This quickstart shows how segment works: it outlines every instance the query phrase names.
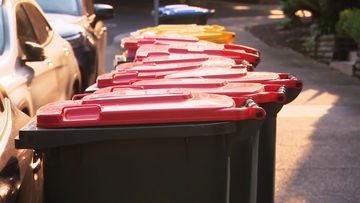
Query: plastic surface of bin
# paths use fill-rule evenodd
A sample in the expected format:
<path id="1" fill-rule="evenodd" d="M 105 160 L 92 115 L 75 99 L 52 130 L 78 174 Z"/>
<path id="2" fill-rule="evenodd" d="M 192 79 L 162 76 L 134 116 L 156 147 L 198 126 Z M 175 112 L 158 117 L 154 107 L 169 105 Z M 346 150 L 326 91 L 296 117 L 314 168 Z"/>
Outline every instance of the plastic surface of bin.
<path id="1" fill-rule="evenodd" d="M 256 83 L 229 83 L 223 80 L 215 79 L 158 79 L 156 80 L 151 80 L 141 81 L 133 83 L 133 88 L 138 89 L 151 90 L 156 89 L 179 88 L 186 88 L 192 92 L 218 94 L 230 96 L 236 101 L 239 97 L 242 101 L 242 97 L 250 97 L 257 103 L 267 111 L 267 120 L 265 120 L 263 125 L 267 125 L 268 122 L 273 123 L 272 119 L 274 118 L 281 109 L 285 101 L 285 97 L 286 89 L 280 85 L 264 85 Z M 250 202 L 252 193 L 255 190 L 251 187 L 246 187 L 246 185 L 251 185 L 252 179 L 256 179 L 257 174 L 256 169 L 244 167 L 235 160 L 232 160 L 230 187 L 230 202 Z M 234 151 L 231 152 L 234 158 L 243 156 L 241 155 L 253 150 L 242 144 L 241 142 L 238 147 L 234 147 Z M 98 90 L 95 94 L 100 94 L 104 93 L 120 91 L 131 88 L 131 86 L 115 86 Z M 262 142 L 266 141 L 270 138 L 271 141 L 276 134 L 269 134 L 266 130 L 268 129 L 262 129 L 265 131 L 260 131 L 260 136 L 259 141 Z M 259 149 L 260 153 L 266 153 L 270 152 L 266 149 Z M 260 180 L 257 184 L 261 184 Z M 270 165 L 266 167 L 272 167 Z"/>
<path id="2" fill-rule="evenodd" d="M 225 79 L 230 82 L 253 82 L 265 84 L 278 84 L 283 85 L 287 88 L 286 93 L 286 104 L 291 102 L 298 96 L 301 91 L 303 86 L 303 82 L 295 77 L 294 75 L 286 73 L 251 72 L 248 72 L 245 76 L 235 69 L 213 69 L 205 71 L 201 70 L 191 71 L 185 71 L 165 76 L 165 78 L 220 78 Z M 260 131 L 268 135 L 261 135 L 259 145 L 260 152 L 259 153 L 258 197 L 259 201 L 265 202 L 274 198 L 275 173 L 276 141 L 276 114 L 274 113 L 268 112 L 266 121 Z M 267 107 L 263 105 L 264 109 L 268 109 Z"/>
<path id="3" fill-rule="evenodd" d="M 202 67 L 224 67 L 233 66 L 230 68 L 246 68 L 249 70 L 253 70 L 253 65 L 252 65 L 248 62 L 246 60 L 242 60 L 239 64 L 234 60 L 230 58 L 209 56 L 210 55 L 202 54 L 172 54 L 170 53 L 169 55 L 159 56 L 151 56 L 144 58 L 141 62 L 145 64 L 155 64 L 153 65 L 161 64 L 180 63 L 184 64 L 186 63 L 201 62 Z"/>
<path id="4" fill-rule="evenodd" d="M 142 80 L 157 79 L 166 77 L 180 71 L 186 71 L 186 69 L 192 69 L 201 72 L 208 72 L 213 70 L 207 70 L 210 69 L 225 70 L 228 68 L 224 67 L 220 68 L 202 67 L 200 65 L 191 63 L 189 64 L 180 64 L 158 65 L 154 66 L 156 67 L 150 66 L 142 66 L 134 70 L 130 69 L 121 70 L 115 71 L 101 75 L 97 77 L 97 87 L 100 88 L 117 85 L 125 85 L 130 84 L 134 82 Z M 247 75 L 247 71 L 244 67 L 240 69 L 236 69 L 238 77 Z M 126 67 L 130 64 L 125 64 Z M 230 74 L 233 76 L 233 73 Z"/>
<path id="5" fill-rule="evenodd" d="M 242 64 L 238 65 L 231 59 L 225 58 L 216 57 L 210 58 L 203 55 L 196 56 L 180 55 L 171 56 L 159 57 L 152 57 L 144 59 L 142 62 L 134 62 L 119 64 L 116 68 L 116 72 L 131 71 L 136 71 L 142 73 L 157 72 L 157 73 L 173 71 L 174 73 L 178 71 L 191 70 L 202 68 L 213 68 L 211 67 L 229 68 L 246 69 L 248 66 Z"/>
<path id="6" fill-rule="evenodd" d="M 121 91 L 125 89 L 130 89 L 132 88 L 136 90 L 143 89 L 143 90 L 158 89 L 180 88 L 187 89 L 195 93 L 200 93 L 219 94 L 229 96 L 234 98 L 241 97 L 251 97 L 255 102 L 259 104 L 275 102 L 276 103 L 284 103 L 286 99 L 285 91 L 281 85 L 265 85 L 258 83 L 230 83 L 223 79 L 213 79 L 191 78 L 186 78 L 182 79 L 156 79 L 144 80 L 135 82 L 130 85 L 120 86 L 113 86 L 97 90 L 94 94 L 100 94 L 112 92 Z"/>
<path id="7" fill-rule="evenodd" d="M 96 84 L 98 88 L 101 88 L 113 85 L 126 85 L 130 83 L 131 81 L 135 81 L 140 80 L 140 78 L 146 79 L 145 78 L 138 75 L 140 74 L 136 71 L 120 71 L 118 72 L 114 71 L 109 73 L 103 74 L 97 77 L 97 82 Z"/>
<path id="8" fill-rule="evenodd" d="M 162 7 L 159 8 L 159 14 L 165 16 L 184 15 L 190 15 L 195 14 L 193 15 L 202 14 L 212 15 L 215 11 L 208 9 L 199 7 L 191 6 L 184 4 L 176 4 L 172 5 L 169 5 Z"/>
<path id="9" fill-rule="evenodd" d="M 37 118 L 37 123 L 31 123 L 21 131 L 15 146 L 19 148 L 28 148 L 41 150 L 45 157 L 45 198 L 47 202 L 159 202 L 212 202 L 216 203 L 229 201 L 229 180 L 231 176 L 232 150 L 240 142 L 249 147 L 257 149 L 258 129 L 266 112 L 249 99 L 238 101 L 244 105 L 235 107 L 234 101 L 230 98 L 222 95 L 196 94 L 181 90 L 125 90 L 112 93 L 86 96 L 82 100 L 54 103 L 40 109 Z M 243 155 L 241 162 L 246 167 L 256 168 L 256 155 L 249 157 L 249 153 Z M 51 128 L 55 126 L 68 127 L 64 128 Z M 50 128 L 39 128 L 39 126 L 50 127 Z"/>
<path id="10" fill-rule="evenodd" d="M 222 67 L 229 68 L 231 65 L 231 68 L 245 68 L 249 70 L 253 70 L 254 69 L 253 65 L 246 61 L 247 60 L 242 60 L 239 65 L 238 63 L 237 65 L 236 61 L 230 58 L 209 56 L 209 55 L 204 54 L 184 54 L 186 55 L 178 54 L 168 54 L 170 55 L 158 56 L 151 56 L 144 58 L 140 63 L 138 60 L 138 63 L 151 64 L 155 65 L 162 64 L 169 64 L 182 63 L 180 64 L 192 63 L 196 62 L 201 63 L 202 68 L 203 67 L 216 67 L 220 68 Z"/>
<path id="11" fill-rule="evenodd" d="M 134 62 L 119 64 L 116 68 L 117 71 L 131 70 L 143 72 L 153 71 L 160 70 L 158 71 L 171 70 L 183 70 L 182 66 L 183 67 L 195 66 L 202 67 L 213 67 L 236 68 L 246 68 L 246 66 L 241 64 L 242 65 L 237 65 L 234 60 L 226 58 L 214 57 L 210 57 L 206 55 L 200 54 L 193 55 L 173 55 L 158 57 L 152 57 L 146 58 L 140 62 Z"/>
<path id="12" fill-rule="evenodd" d="M 277 114 L 281 109 L 286 99 L 286 88 L 281 85 L 264 85 L 257 83 L 229 83 L 223 80 L 215 79 L 208 79 L 187 78 L 183 79 L 162 79 L 141 81 L 133 83 L 135 89 L 148 89 L 183 88 L 189 89 L 192 92 L 218 94 L 230 96 L 235 99 L 239 97 L 250 97 L 257 103 L 267 111 L 267 117 L 263 124 L 265 127 L 260 130 L 259 144 L 261 143 L 259 150 L 259 158 L 258 163 L 263 165 L 259 169 L 261 180 L 258 181 L 258 185 L 267 183 L 263 181 L 268 179 L 274 175 L 274 174 L 266 172 L 275 165 L 270 161 L 275 159 L 275 148 L 269 148 L 269 146 L 275 145 L 276 132 L 274 130 L 276 127 L 276 119 Z M 231 185 L 230 202 L 249 202 L 251 198 L 251 187 L 244 187 L 244 182 L 251 182 L 250 176 L 254 175 L 254 171 L 248 171 L 240 165 L 233 161 L 233 164 L 231 169 L 232 173 Z M 119 90 L 131 88 L 131 86 L 115 86 L 98 90 L 95 94 L 99 93 L 114 92 Z M 234 147 L 233 157 L 239 157 L 236 150 Z M 243 174 L 247 174 L 248 179 L 243 177 Z M 242 176 L 242 182 L 236 180 L 240 179 Z M 265 173 L 261 170 L 266 170 Z"/>
<path id="13" fill-rule="evenodd" d="M 245 50 L 237 49 L 235 45 L 230 45 L 230 49 L 227 45 L 219 44 L 207 45 L 192 43 L 179 43 L 177 44 L 145 44 L 138 48 L 136 52 L 135 61 L 141 61 L 145 58 L 152 56 L 167 56 L 171 54 L 191 55 L 192 54 L 205 54 L 211 57 L 221 57 L 230 58 L 234 60 L 238 64 L 245 60 L 252 64 L 254 67 L 260 62 L 260 58 L 259 54 L 255 54 L 246 52 Z"/>
<path id="14" fill-rule="evenodd" d="M 284 85 L 287 89 L 286 99 L 286 103 L 289 103 L 295 99 L 301 91 L 303 86 L 303 82 L 291 74 L 287 73 L 260 72 L 247 72 L 245 75 L 242 69 L 238 69 L 210 68 L 212 69 L 206 70 L 203 69 L 197 70 L 181 71 L 181 72 L 170 74 L 163 77 L 168 79 L 185 78 L 209 78 L 224 79 L 231 83 L 238 82 L 242 83 L 245 82 L 267 84 L 275 84 Z"/>
<path id="15" fill-rule="evenodd" d="M 131 37 L 136 38 L 140 38 L 144 36 L 171 36 L 178 35 L 195 37 L 201 40 L 209 41 L 217 43 L 230 43 L 234 42 L 235 37 L 235 33 L 233 32 L 226 31 L 223 26 L 215 25 L 207 25 L 183 24 L 181 25 L 161 25 L 154 27 L 150 27 L 142 29 L 136 31 L 131 33 Z"/>
<path id="16" fill-rule="evenodd" d="M 141 38 L 123 38 L 121 42 L 121 47 L 125 49 L 127 49 L 128 55 L 130 57 L 134 57 L 136 54 L 137 49 L 141 46 L 147 44 L 179 44 L 177 43 L 185 44 L 189 43 L 201 46 L 213 46 L 217 49 L 218 45 L 212 42 L 198 40 L 197 38 L 180 36 L 145 36 Z M 235 44 L 224 44 L 224 49 L 238 51 L 244 51 L 247 53 L 254 54 L 260 56 L 260 52 L 257 49 L 243 45 Z"/>
<path id="17" fill-rule="evenodd" d="M 183 4 L 177 4 L 173 5 L 170 5 L 162 7 L 159 8 L 159 24 L 193 24 L 206 25 L 207 21 L 207 18 L 215 13 L 215 10 L 211 9 L 207 9 L 198 7 L 191 6 Z"/>

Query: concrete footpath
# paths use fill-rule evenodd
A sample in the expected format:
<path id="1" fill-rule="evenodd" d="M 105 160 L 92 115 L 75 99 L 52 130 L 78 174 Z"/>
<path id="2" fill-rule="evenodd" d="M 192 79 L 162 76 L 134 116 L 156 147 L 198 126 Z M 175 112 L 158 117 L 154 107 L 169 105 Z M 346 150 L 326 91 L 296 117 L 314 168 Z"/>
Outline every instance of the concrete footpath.
<path id="1" fill-rule="evenodd" d="M 330 69 L 327 65 L 319 63 L 311 59 L 289 50 L 270 47 L 246 31 L 244 27 L 273 21 L 264 15 L 255 16 L 231 17 L 227 16 L 211 19 L 209 24 L 218 24 L 226 26 L 228 30 L 235 31 L 237 35 L 237 43 L 248 45 L 260 49 L 262 56 L 262 61 L 255 71 L 289 72 L 304 80 L 305 88 L 299 97 L 289 105 L 285 106 L 278 116 L 277 158 L 276 167 L 276 202 L 332 202 L 336 203 L 353 202 L 360 202 L 360 80 L 346 76 Z M 124 27 L 118 27 L 116 19 L 109 22 L 114 29 L 110 28 L 110 32 L 116 33 L 118 39 L 129 31 L 152 24 L 150 13 L 139 18 L 133 13 L 128 12 L 126 16 L 120 15 L 116 18 L 129 20 Z M 119 43 L 110 41 L 110 47 L 107 54 L 111 56 L 118 51 Z M 111 37 L 116 37 L 112 33 Z M 112 68 L 108 66 L 108 71 Z"/>

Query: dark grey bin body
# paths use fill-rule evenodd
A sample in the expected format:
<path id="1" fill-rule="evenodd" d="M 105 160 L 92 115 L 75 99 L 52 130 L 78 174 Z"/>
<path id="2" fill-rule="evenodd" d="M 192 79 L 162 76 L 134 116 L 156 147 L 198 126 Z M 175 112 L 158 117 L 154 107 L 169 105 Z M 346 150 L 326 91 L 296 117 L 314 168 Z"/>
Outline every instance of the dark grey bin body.
<path id="1" fill-rule="evenodd" d="M 238 182 L 245 188 L 256 188 L 256 176 L 245 177 L 257 168 L 257 153 L 248 153 L 247 149 L 257 147 L 258 131 L 262 121 L 249 120 L 238 122 L 216 122 L 158 125 L 118 126 L 78 128 L 48 129 L 37 129 L 34 121 L 20 131 L 19 138 L 16 143 L 17 148 L 30 148 L 44 153 L 45 200 L 52 203 L 89 202 L 127 202 L 182 203 L 186 202 L 209 203 L 215 203 L 228 202 L 232 195 L 239 196 L 247 200 L 255 198 L 256 194 L 240 191 L 230 194 L 231 183 Z M 238 170 L 234 171 L 230 166 L 239 164 L 243 166 Z"/>

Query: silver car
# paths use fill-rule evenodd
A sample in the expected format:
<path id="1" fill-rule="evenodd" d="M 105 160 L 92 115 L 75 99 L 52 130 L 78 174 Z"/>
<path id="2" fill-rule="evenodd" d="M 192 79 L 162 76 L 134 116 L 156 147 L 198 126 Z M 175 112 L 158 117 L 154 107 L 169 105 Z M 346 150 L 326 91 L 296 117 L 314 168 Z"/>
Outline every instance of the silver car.
<path id="1" fill-rule="evenodd" d="M 113 7 L 105 4 L 94 4 L 94 0 L 35 0 L 43 10 L 50 23 L 59 34 L 65 39 L 70 42 L 77 58 L 82 76 L 83 85 L 82 90 L 84 90 L 89 86 L 96 82 L 97 76 L 105 72 L 105 58 L 107 42 L 107 28 L 104 23 L 103 20 L 112 18 L 114 14 Z"/>
<path id="2" fill-rule="evenodd" d="M 81 74 L 77 62 L 70 44 L 56 33 L 49 24 L 45 18 L 39 6 L 33 0 L 4 0 L 0 2 L 0 83 L 6 90 L 9 96 L 18 108 L 28 115 L 33 116 L 38 108 L 47 103 L 71 98 L 73 94 L 79 92 L 81 85 Z"/>

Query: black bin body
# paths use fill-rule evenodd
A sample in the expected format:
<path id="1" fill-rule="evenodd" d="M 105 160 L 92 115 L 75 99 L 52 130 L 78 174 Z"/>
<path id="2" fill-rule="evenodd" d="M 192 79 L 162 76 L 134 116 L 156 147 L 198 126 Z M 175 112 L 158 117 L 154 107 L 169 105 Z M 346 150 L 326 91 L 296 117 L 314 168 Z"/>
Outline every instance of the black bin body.
<path id="1" fill-rule="evenodd" d="M 262 125 L 260 129 L 259 144 L 258 164 L 257 187 L 257 203 L 273 203 L 275 199 L 275 183 L 276 149 L 276 137 L 277 132 L 276 128 L 277 124 L 277 115 L 282 108 L 284 104 L 276 103 L 267 103 L 259 105 L 266 111 L 266 118 Z M 286 98 L 285 105 L 295 100 L 300 93 L 302 89 L 292 89 L 290 88 L 285 90 Z"/>
<path id="2" fill-rule="evenodd" d="M 231 197 L 230 182 L 236 181 L 241 183 L 242 187 L 256 189 L 256 175 L 251 174 L 257 167 L 258 130 L 261 124 L 260 120 L 247 120 L 239 122 L 217 122 L 153 125 L 92 127 L 48 129 L 35 128 L 35 121 L 21 130 L 19 138 L 16 142 L 17 148 L 30 148 L 44 153 L 45 202 L 57 203 L 80 202 L 134 202 L 179 203 L 189 202 L 206 203 L 211 202 L 215 203 L 228 202 Z M 243 198 L 242 202 L 254 202 L 256 197 L 255 191 L 251 190 L 248 194 L 235 193 Z M 238 166 L 236 172 L 232 166 Z"/>

